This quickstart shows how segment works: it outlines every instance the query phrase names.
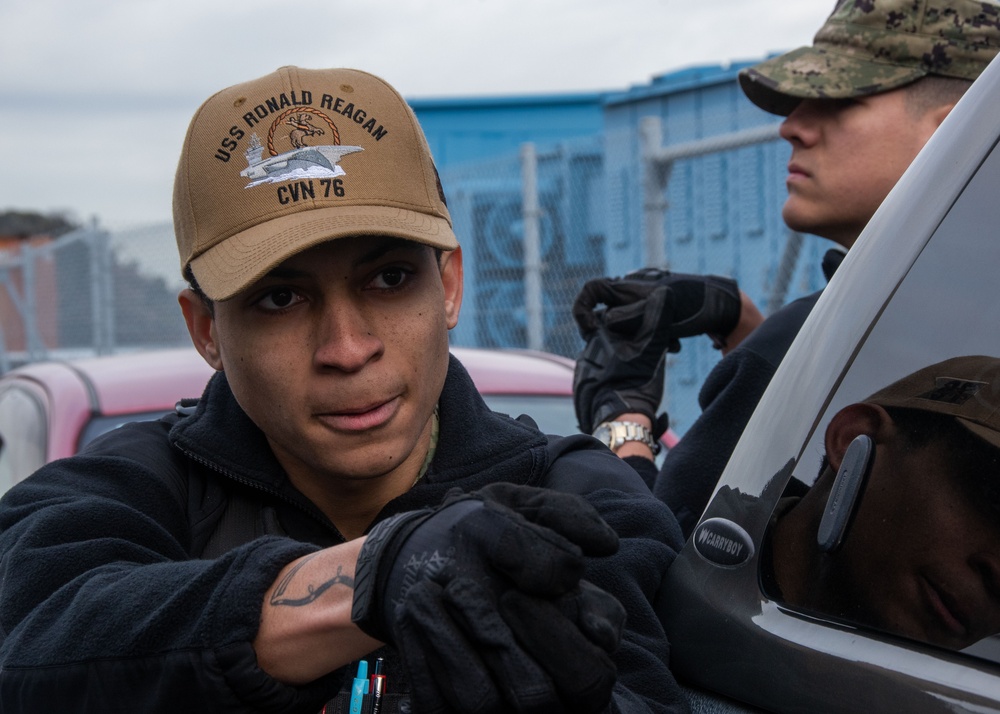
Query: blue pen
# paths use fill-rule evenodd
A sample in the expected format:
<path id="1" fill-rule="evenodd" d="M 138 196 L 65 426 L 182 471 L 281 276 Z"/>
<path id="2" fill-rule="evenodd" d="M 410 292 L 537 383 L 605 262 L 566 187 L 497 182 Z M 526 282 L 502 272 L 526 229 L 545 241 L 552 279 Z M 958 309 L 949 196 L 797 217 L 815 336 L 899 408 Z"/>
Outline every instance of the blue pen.
<path id="1" fill-rule="evenodd" d="M 368 681 L 367 672 L 368 664 L 366 660 L 361 660 L 358 665 L 357 675 L 353 682 L 351 693 L 349 709 L 349 714 L 361 714 L 362 710 L 363 698 L 368 689 Z"/>

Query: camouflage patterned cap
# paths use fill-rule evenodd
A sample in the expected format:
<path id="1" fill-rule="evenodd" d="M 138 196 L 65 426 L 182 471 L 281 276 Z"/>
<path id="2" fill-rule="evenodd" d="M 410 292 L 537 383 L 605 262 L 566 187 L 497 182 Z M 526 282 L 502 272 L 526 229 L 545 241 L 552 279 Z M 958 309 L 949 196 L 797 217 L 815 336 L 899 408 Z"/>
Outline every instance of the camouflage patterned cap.
<path id="1" fill-rule="evenodd" d="M 777 115 L 788 115 L 803 98 L 847 98 L 871 95 L 897 88 L 930 74 L 975 80 L 1000 49 L 1000 3 L 984 0 L 838 0 L 834 11 L 816 35 L 812 46 L 799 48 L 741 71 L 738 79 L 747 97 L 760 108 Z"/>

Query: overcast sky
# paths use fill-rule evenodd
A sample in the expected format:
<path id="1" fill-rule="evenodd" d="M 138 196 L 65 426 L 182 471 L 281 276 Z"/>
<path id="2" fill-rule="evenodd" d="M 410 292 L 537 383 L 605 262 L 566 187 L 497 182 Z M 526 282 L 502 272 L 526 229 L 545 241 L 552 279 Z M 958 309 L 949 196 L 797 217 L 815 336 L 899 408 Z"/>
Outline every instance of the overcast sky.
<path id="1" fill-rule="evenodd" d="M 688 66 L 760 59 L 772 52 L 807 44 L 834 5 L 833 0 L 367 0 L 302 2 L 189 0 L 11 0 L 0 3 L 0 153 L 5 163 L 0 180 L 0 209 L 68 212 L 76 220 L 95 218 L 110 228 L 169 220 L 174 168 L 187 123 L 202 101 L 220 88 L 271 72 L 281 65 L 358 67 L 381 75 L 409 98 L 514 95 L 623 89 Z"/>

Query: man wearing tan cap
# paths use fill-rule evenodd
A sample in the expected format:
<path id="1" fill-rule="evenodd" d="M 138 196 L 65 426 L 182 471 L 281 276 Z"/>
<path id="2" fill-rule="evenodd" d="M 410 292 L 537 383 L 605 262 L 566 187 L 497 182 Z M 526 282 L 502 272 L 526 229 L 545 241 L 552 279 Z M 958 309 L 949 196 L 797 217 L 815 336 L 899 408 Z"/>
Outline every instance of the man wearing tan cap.
<path id="1" fill-rule="evenodd" d="M 1000 3 L 990 0 L 840 0 L 810 46 L 799 48 L 742 71 L 738 80 L 747 97 L 762 109 L 785 117 L 779 132 L 792 148 L 786 181 L 788 194 L 782 214 L 790 229 L 826 237 L 840 245 L 822 260 L 828 279 L 893 186 L 960 97 L 1000 49 Z M 640 437 L 622 441 L 616 453 L 629 461 L 674 511 L 686 536 L 694 528 L 764 390 L 819 296 L 819 292 L 790 303 L 763 321 L 747 301 L 735 320 L 726 301 L 703 308 L 698 320 L 703 332 L 718 336 L 727 353 L 707 378 L 698 396 L 703 412 L 667 456 L 657 476 L 650 450 Z M 636 425 L 632 432 L 641 436 L 656 423 L 664 380 L 651 378 L 662 365 L 665 350 L 676 341 L 669 329 L 651 330 L 650 325 L 670 325 L 672 317 L 663 315 L 660 305 L 687 305 L 678 320 L 690 324 L 692 308 L 712 288 L 689 279 L 679 282 L 662 270 L 660 275 L 601 280 L 583 290 L 574 311 L 586 317 L 578 320 L 587 343 L 578 362 L 577 384 L 586 384 L 586 399 L 576 399 L 581 423 L 614 422 Z M 589 313 L 597 307 L 592 295 L 601 295 L 609 311 L 600 319 L 613 328 L 600 333 Z M 655 297 L 662 291 L 673 291 L 672 300 Z"/>
<path id="2" fill-rule="evenodd" d="M 8 492 L 0 505 L 0 711 L 343 712 L 685 711 L 678 689 L 667 668 L 668 646 L 653 604 L 681 539 L 674 519 L 631 469 L 586 436 L 545 437 L 529 422 L 490 412 L 447 345 L 462 299 L 462 258 L 428 146 L 412 112 L 392 86 L 362 71 L 286 69 L 216 93 L 196 113 L 184 142 L 175 185 L 174 215 L 182 271 L 191 284 L 179 300 L 195 347 L 217 371 L 200 400 L 159 421 L 126 425 L 90 445 L 78 456 L 47 466 Z"/>
<path id="3" fill-rule="evenodd" d="M 928 366 L 837 412 L 825 432 L 826 459 L 818 480 L 800 499 L 785 499 L 773 527 L 764 561 L 771 564 L 763 586 L 771 597 L 810 611 L 954 649 L 961 649 L 1000 632 L 1000 393 L 1000 359 L 989 356 L 959 356 Z"/>

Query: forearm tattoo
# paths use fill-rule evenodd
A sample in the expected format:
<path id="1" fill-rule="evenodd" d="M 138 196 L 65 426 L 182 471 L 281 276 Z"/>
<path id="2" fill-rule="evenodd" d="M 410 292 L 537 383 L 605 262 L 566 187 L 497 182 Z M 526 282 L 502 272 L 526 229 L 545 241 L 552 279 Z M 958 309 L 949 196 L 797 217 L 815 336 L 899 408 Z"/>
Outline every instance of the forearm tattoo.
<path id="1" fill-rule="evenodd" d="M 305 558 L 290 570 L 279 582 L 269 598 L 270 606 L 285 606 L 298 607 L 310 604 L 319 598 L 322 594 L 335 585 L 341 584 L 354 589 L 354 579 L 342 573 L 342 566 L 338 566 L 336 574 L 329 579 L 317 585 L 311 582 L 304 585 L 308 594 L 298 598 L 286 597 L 286 592 L 302 568 L 320 553 L 316 553 Z"/>

